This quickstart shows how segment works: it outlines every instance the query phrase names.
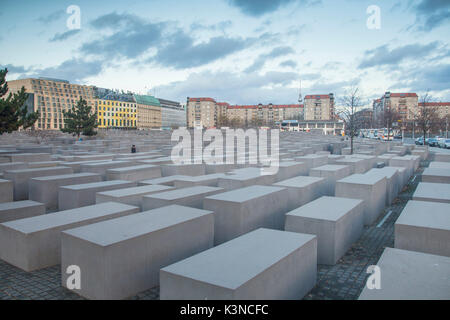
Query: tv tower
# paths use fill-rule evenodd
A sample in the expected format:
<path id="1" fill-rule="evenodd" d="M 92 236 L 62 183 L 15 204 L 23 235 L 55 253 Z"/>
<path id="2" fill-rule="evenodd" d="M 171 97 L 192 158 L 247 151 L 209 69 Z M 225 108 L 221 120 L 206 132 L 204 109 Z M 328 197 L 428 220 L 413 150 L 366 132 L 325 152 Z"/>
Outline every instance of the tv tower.
<path id="1" fill-rule="evenodd" d="M 299 92 L 299 96 L 298 100 L 299 104 L 302 104 L 303 103 L 303 99 L 301 89 L 301 78 L 300 80 Z"/>

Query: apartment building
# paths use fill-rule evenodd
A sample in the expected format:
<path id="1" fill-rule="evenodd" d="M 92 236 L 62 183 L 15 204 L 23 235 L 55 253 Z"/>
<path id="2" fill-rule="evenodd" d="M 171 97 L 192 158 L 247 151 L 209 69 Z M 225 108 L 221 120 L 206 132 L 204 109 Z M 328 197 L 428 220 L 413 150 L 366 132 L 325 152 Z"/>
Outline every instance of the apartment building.
<path id="1" fill-rule="evenodd" d="M 125 94 L 110 92 L 97 100 L 98 120 L 98 128 L 137 128 L 137 105 L 132 94 L 131 93 Z"/>
<path id="2" fill-rule="evenodd" d="M 324 121 L 335 120 L 335 104 L 334 93 L 329 94 L 307 95 L 304 100 L 304 120 L 311 121 L 315 121 L 320 120 Z"/>
<path id="3" fill-rule="evenodd" d="M 191 98 L 187 97 L 187 123 L 188 127 L 195 128 L 211 128 L 216 126 L 217 122 L 217 112 L 219 108 L 215 100 L 211 98 Z"/>
<path id="4" fill-rule="evenodd" d="M 162 118 L 161 105 L 159 100 L 152 96 L 148 95 L 134 95 L 134 100 L 136 101 L 137 119 L 137 128 L 141 130 L 148 130 L 154 128 L 161 128 Z"/>
<path id="5" fill-rule="evenodd" d="M 64 127 L 64 120 L 63 111 L 67 111 L 76 105 L 79 99 L 82 98 L 87 101 L 88 105 L 92 107 L 92 112 L 97 112 L 95 104 L 96 100 L 94 92 L 94 86 L 79 85 L 70 83 L 66 80 L 41 77 L 39 78 L 31 78 L 8 81 L 8 93 L 17 93 L 23 86 L 29 95 L 27 104 L 30 111 L 34 111 L 39 113 L 39 118 L 34 125 L 34 129 L 58 130 Z"/>
<path id="6" fill-rule="evenodd" d="M 450 116 L 450 102 L 429 102 L 424 104 L 426 107 L 430 107 L 435 109 L 438 117 L 440 118 L 444 118 L 445 117 Z M 419 103 L 418 106 L 423 106 L 423 103 Z"/>
<path id="7" fill-rule="evenodd" d="M 270 125 L 283 120 L 290 119 L 303 119 L 303 105 L 296 104 L 288 105 L 261 104 L 257 105 L 231 105 L 225 102 L 217 102 L 211 98 L 188 98 L 187 105 L 187 119 L 188 127 L 206 128 L 217 127 L 223 124 L 222 120 L 225 119 L 229 121 L 236 121 L 242 125 Z"/>

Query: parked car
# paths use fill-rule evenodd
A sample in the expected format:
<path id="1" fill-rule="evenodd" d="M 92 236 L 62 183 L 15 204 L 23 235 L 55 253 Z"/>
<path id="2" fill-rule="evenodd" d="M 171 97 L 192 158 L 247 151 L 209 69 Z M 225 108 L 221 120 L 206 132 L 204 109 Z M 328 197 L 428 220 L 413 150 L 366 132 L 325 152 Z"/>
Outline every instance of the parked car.
<path id="1" fill-rule="evenodd" d="M 437 147 L 438 145 L 438 139 L 434 138 L 429 138 L 427 142 L 426 143 L 431 147 Z"/>
<path id="2" fill-rule="evenodd" d="M 439 147 L 441 148 L 450 149 L 450 139 L 444 139 L 440 141 L 439 142 Z"/>
<path id="3" fill-rule="evenodd" d="M 424 144 L 423 139 L 423 137 L 420 137 L 415 139 L 415 144 L 418 145 L 422 145 Z"/>

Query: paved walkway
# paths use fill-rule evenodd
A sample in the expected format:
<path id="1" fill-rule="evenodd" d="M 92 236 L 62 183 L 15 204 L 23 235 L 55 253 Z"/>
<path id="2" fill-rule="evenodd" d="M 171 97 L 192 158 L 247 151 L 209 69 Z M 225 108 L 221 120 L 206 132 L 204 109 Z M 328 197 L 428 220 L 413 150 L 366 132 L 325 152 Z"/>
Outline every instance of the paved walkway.
<path id="1" fill-rule="evenodd" d="M 420 179 L 420 175 L 423 170 L 422 166 L 416 173 L 417 178 L 411 181 L 391 206 L 385 209 L 379 220 L 369 227 L 365 227 L 364 232 L 359 241 L 355 243 L 342 259 L 335 266 L 318 265 L 317 286 L 305 297 L 306 300 L 329 299 L 351 300 L 357 299 L 363 288 L 369 276 L 366 272 L 368 265 L 376 265 L 385 247 L 394 247 L 394 224 L 407 202 L 411 197 Z M 61 280 L 60 265 L 28 273 L 10 265 L 0 259 L 0 299 L 59 300 L 66 299 L 83 299 L 83 298 L 64 288 L 60 284 Z M 139 294 L 131 299 L 159 300 L 159 289 L 157 287 Z M 379 223 L 389 214 L 382 224 Z"/>

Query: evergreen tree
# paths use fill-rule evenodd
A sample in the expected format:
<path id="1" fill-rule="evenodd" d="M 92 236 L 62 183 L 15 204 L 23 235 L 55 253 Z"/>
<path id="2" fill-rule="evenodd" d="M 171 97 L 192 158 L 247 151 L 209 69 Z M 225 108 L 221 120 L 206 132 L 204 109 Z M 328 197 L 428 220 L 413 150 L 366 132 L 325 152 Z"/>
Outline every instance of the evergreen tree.
<path id="1" fill-rule="evenodd" d="M 5 69 L 0 71 L 0 135 L 6 132 L 10 133 L 17 130 L 22 127 L 24 129 L 31 127 L 39 117 L 38 112 L 29 112 L 26 103 L 28 96 L 23 86 L 18 93 L 12 94 L 11 92 L 4 100 L 3 96 L 5 96 L 8 90 L 8 87 L 5 79 L 8 71 L 9 70 Z"/>
<path id="2" fill-rule="evenodd" d="M 88 102 L 80 97 L 80 99 L 75 107 L 68 111 L 63 111 L 65 126 L 60 130 L 66 133 L 70 133 L 79 137 L 81 133 L 86 136 L 92 136 L 98 134 L 94 129 L 98 126 L 97 121 L 97 117 L 96 113 L 91 113 L 91 107 L 86 103 Z"/>

